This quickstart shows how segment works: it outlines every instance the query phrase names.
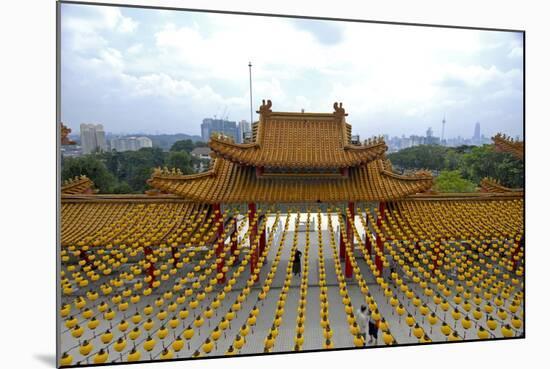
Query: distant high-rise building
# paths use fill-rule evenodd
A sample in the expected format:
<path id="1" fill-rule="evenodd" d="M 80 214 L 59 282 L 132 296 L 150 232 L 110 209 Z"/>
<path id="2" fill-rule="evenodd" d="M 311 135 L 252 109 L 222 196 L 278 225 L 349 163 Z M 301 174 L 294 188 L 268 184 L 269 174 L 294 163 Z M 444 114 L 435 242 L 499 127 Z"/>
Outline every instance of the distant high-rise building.
<path id="1" fill-rule="evenodd" d="M 138 143 L 139 148 L 152 148 L 153 144 L 152 145 L 152 140 L 148 137 L 137 137 L 136 139 Z"/>
<path id="2" fill-rule="evenodd" d="M 107 151 L 107 143 L 105 137 L 105 132 L 101 124 L 93 125 L 95 124 L 80 124 L 80 134 L 82 150 L 83 154 L 87 154 L 98 151 Z"/>
<path id="3" fill-rule="evenodd" d="M 472 140 L 474 144 L 479 144 L 481 141 L 481 136 L 480 123 L 478 122 L 477 121 L 475 125 L 474 134 Z"/>
<path id="4" fill-rule="evenodd" d="M 429 138 L 433 137 L 433 131 L 431 127 L 429 127 L 426 132 L 426 137 Z"/>
<path id="5" fill-rule="evenodd" d="M 201 127 L 201 136 L 203 141 L 208 142 L 212 133 L 216 132 L 223 134 L 227 136 L 231 136 L 237 142 L 239 142 L 238 136 L 237 123 L 234 121 L 229 121 L 224 119 L 220 119 L 204 118 Z"/>
<path id="6" fill-rule="evenodd" d="M 118 137 L 120 138 L 115 138 L 110 141 L 111 150 L 115 150 L 119 152 L 130 151 L 136 151 L 142 148 L 152 148 L 152 140 L 147 137 Z"/>
<path id="7" fill-rule="evenodd" d="M 241 120 L 238 124 L 238 138 L 237 142 L 242 143 L 245 141 L 245 137 L 249 136 L 251 132 L 251 126 L 249 122 L 245 120 Z"/>
<path id="8" fill-rule="evenodd" d="M 442 127 L 441 140 L 441 144 L 444 145 L 444 138 L 445 128 L 446 120 L 444 115 L 442 122 Z"/>
<path id="9" fill-rule="evenodd" d="M 433 135 L 433 130 L 430 126 L 426 132 L 426 136 L 423 143 L 422 141 L 421 144 L 432 145 L 436 145 L 440 144 L 440 138 Z"/>

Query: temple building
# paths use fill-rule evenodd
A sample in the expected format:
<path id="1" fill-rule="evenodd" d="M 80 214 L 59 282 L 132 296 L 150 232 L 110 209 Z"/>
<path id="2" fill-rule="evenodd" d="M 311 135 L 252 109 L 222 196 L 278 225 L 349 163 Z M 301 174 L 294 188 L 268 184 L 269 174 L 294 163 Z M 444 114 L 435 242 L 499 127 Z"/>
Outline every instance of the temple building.
<path id="1" fill-rule="evenodd" d="M 167 193 L 173 193 L 193 201 L 209 203 L 238 203 L 245 202 L 268 203 L 375 201 L 389 201 L 428 190 L 432 185 L 432 176 L 426 172 L 411 176 L 404 176 L 393 173 L 389 161 L 384 157 L 387 147 L 382 138 L 370 140 L 364 144 L 351 144 L 351 126 L 345 121 L 346 113 L 342 107 L 335 104 L 333 113 L 284 113 L 271 111 L 271 100 L 259 107 L 260 119 L 253 126 L 253 143 L 238 144 L 226 136 L 212 137 L 209 143 L 214 159 L 212 169 L 198 175 L 180 175 L 167 170 L 156 170 L 149 182 L 151 186 Z"/>

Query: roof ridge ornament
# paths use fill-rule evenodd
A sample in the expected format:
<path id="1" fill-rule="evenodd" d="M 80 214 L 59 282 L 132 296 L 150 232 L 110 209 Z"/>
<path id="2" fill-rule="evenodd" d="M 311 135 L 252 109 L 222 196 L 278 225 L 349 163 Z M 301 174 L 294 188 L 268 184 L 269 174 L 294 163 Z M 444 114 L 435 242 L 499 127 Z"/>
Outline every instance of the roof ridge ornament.
<path id="1" fill-rule="evenodd" d="M 334 107 L 334 111 L 333 114 L 338 117 L 343 117 L 348 115 L 349 114 L 345 113 L 345 108 L 344 110 L 342 102 L 334 102 L 333 107 Z"/>
<path id="2" fill-rule="evenodd" d="M 493 143 L 497 152 L 507 152 L 511 154 L 515 157 L 520 160 L 524 160 L 524 142 L 518 139 L 514 139 L 510 136 L 500 132 L 492 137 Z"/>
<path id="3" fill-rule="evenodd" d="M 271 100 L 268 99 L 266 104 L 266 100 L 262 100 L 262 104 L 257 112 L 258 113 L 264 115 L 266 115 L 272 113 L 271 106 L 272 108 L 272 104 Z"/>
<path id="4" fill-rule="evenodd" d="M 383 144 L 385 144 L 385 141 L 384 136 L 380 135 L 379 136 L 375 136 L 369 137 L 365 140 L 363 146 L 368 146 L 366 147 L 373 146 Z"/>
<path id="5" fill-rule="evenodd" d="M 69 138 L 69 134 L 72 132 L 71 128 L 70 128 L 66 126 L 61 122 L 61 145 L 74 145 L 77 143 Z"/>

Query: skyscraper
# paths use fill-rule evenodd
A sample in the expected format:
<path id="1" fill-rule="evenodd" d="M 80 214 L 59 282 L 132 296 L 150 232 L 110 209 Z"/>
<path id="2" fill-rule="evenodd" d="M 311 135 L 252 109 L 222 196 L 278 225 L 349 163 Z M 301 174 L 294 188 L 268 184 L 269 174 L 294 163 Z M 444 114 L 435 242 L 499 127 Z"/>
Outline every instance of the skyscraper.
<path id="1" fill-rule="evenodd" d="M 136 139 L 138 143 L 138 147 L 141 148 L 152 148 L 152 140 L 148 137 L 137 137 Z"/>
<path id="2" fill-rule="evenodd" d="M 238 124 L 238 138 L 237 142 L 242 143 L 244 142 L 244 137 L 251 133 L 251 126 L 249 122 L 245 120 L 241 120 Z"/>
<path id="3" fill-rule="evenodd" d="M 82 150 L 83 154 L 88 154 L 97 151 L 107 151 L 107 145 L 105 137 L 105 132 L 101 124 L 93 125 L 95 124 L 80 124 L 80 134 Z"/>
<path id="4" fill-rule="evenodd" d="M 480 122 L 476 122 L 475 126 L 474 133 L 472 140 L 474 144 L 480 144 L 481 142 Z"/>
<path id="5" fill-rule="evenodd" d="M 147 137 L 122 137 L 120 138 L 111 139 L 110 143 L 111 149 L 119 152 L 130 151 L 136 151 L 142 148 L 152 148 L 152 140 Z"/>
<path id="6" fill-rule="evenodd" d="M 227 136 L 230 136 L 234 138 L 235 142 L 239 142 L 238 137 L 237 123 L 234 121 L 229 121 L 224 119 L 220 119 L 204 118 L 201 127 L 201 136 L 203 141 L 208 142 L 212 133 L 216 132 L 221 133 Z"/>
<path id="7" fill-rule="evenodd" d="M 444 115 L 442 122 L 442 127 L 441 140 L 441 144 L 444 145 L 444 138 L 445 128 L 446 120 Z"/>
<path id="8" fill-rule="evenodd" d="M 433 137 L 433 131 L 431 127 L 429 127 L 426 132 L 426 137 L 429 138 Z"/>

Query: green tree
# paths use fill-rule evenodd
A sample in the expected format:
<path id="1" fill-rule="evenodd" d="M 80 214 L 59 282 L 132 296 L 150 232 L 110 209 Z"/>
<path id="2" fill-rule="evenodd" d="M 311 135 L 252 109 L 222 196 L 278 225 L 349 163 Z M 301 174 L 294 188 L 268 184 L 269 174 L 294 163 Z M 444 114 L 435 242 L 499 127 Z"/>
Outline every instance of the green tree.
<path id="1" fill-rule="evenodd" d="M 405 149 L 388 155 L 395 167 L 404 170 L 414 170 L 425 168 L 434 171 L 452 171 L 459 170 L 463 178 L 477 184 L 485 177 L 491 177 L 497 179 L 505 186 L 514 188 L 523 187 L 524 177 L 524 163 L 508 153 L 500 153 L 495 151 L 493 145 L 485 145 L 480 147 L 464 145 L 452 148 L 430 145 L 422 145 Z"/>
<path id="2" fill-rule="evenodd" d="M 127 182 L 123 181 L 121 182 L 119 182 L 113 189 L 112 193 L 117 194 L 126 194 L 134 192 L 133 190 Z"/>
<path id="3" fill-rule="evenodd" d="M 191 156 L 185 151 L 175 151 L 169 153 L 166 162 L 166 166 L 170 168 L 178 168 L 185 174 L 193 173 L 192 160 Z"/>
<path id="4" fill-rule="evenodd" d="M 471 192 L 475 191 L 475 184 L 468 180 L 463 178 L 458 170 L 452 171 L 442 171 L 435 179 L 435 190 L 439 192 Z"/>
<path id="5" fill-rule="evenodd" d="M 173 152 L 179 152 L 183 151 L 189 153 L 196 147 L 192 140 L 188 139 L 184 140 L 181 140 L 177 141 L 171 146 L 170 151 Z"/>
<path id="6" fill-rule="evenodd" d="M 120 167 L 118 173 L 118 179 L 127 182 L 134 192 L 141 193 L 148 188 L 146 181 L 150 178 L 153 168 L 164 166 L 166 155 L 160 148 L 143 148 L 137 151 L 128 151 L 122 153 Z"/>
<path id="7" fill-rule="evenodd" d="M 460 154 L 455 150 L 451 148 L 448 148 L 444 156 L 444 169 L 447 170 L 455 170 L 459 169 L 462 159 L 462 155 Z"/>
<path id="8" fill-rule="evenodd" d="M 442 146 L 436 145 L 421 145 L 404 149 L 397 152 L 389 154 L 388 157 L 393 164 L 402 169 L 426 169 L 439 171 L 444 169 L 446 149 Z"/>
<path id="9" fill-rule="evenodd" d="M 64 160 L 61 174 L 62 180 L 66 180 L 70 178 L 74 178 L 76 176 L 85 175 L 92 180 L 101 193 L 111 193 L 117 182 L 116 177 L 109 171 L 104 163 L 99 159 L 100 155 L 91 154 L 80 157 L 72 158 L 67 158 Z"/>
<path id="10" fill-rule="evenodd" d="M 149 188 L 147 181 L 151 176 L 153 171 L 153 167 L 145 166 L 138 166 L 133 168 L 128 180 L 128 184 L 134 193 L 142 193 Z"/>
<path id="11" fill-rule="evenodd" d="M 160 147 L 148 148 L 143 148 L 137 151 L 130 151 L 120 152 L 114 151 L 85 155 L 78 158 L 64 158 L 62 164 L 62 172 L 63 180 L 84 174 L 91 178 L 102 193 L 142 193 L 149 188 L 147 181 L 151 176 L 154 168 L 159 167 L 179 168 L 186 175 L 194 172 L 193 166 L 198 159 L 193 158 L 185 149 L 192 140 L 182 140 L 179 146 L 182 150 L 178 151 L 164 152 Z M 204 145 L 204 143 L 197 143 L 194 145 Z"/>
<path id="12" fill-rule="evenodd" d="M 497 179 L 505 186 L 514 188 L 523 187 L 524 173 L 524 165 L 523 161 L 516 159 L 510 153 L 495 152 L 493 145 L 485 145 L 480 147 L 475 147 L 468 153 L 464 154 L 461 169 L 462 175 L 475 183 L 479 183 L 483 177 L 489 177 Z"/>
<path id="13" fill-rule="evenodd" d="M 461 154 L 463 154 L 471 152 L 473 148 L 477 147 L 476 146 L 470 145 L 460 145 L 462 146 L 453 147 L 452 149 L 458 153 Z"/>
<path id="14" fill-rule="evenodd" d="M 124 161 L 124 153 L 113 150 L 108 152 L 103 153 L 101 157 L 107 168 L 114 176 L 120 179 L 121 177 L 121 172 L 123 171 Z"/>

